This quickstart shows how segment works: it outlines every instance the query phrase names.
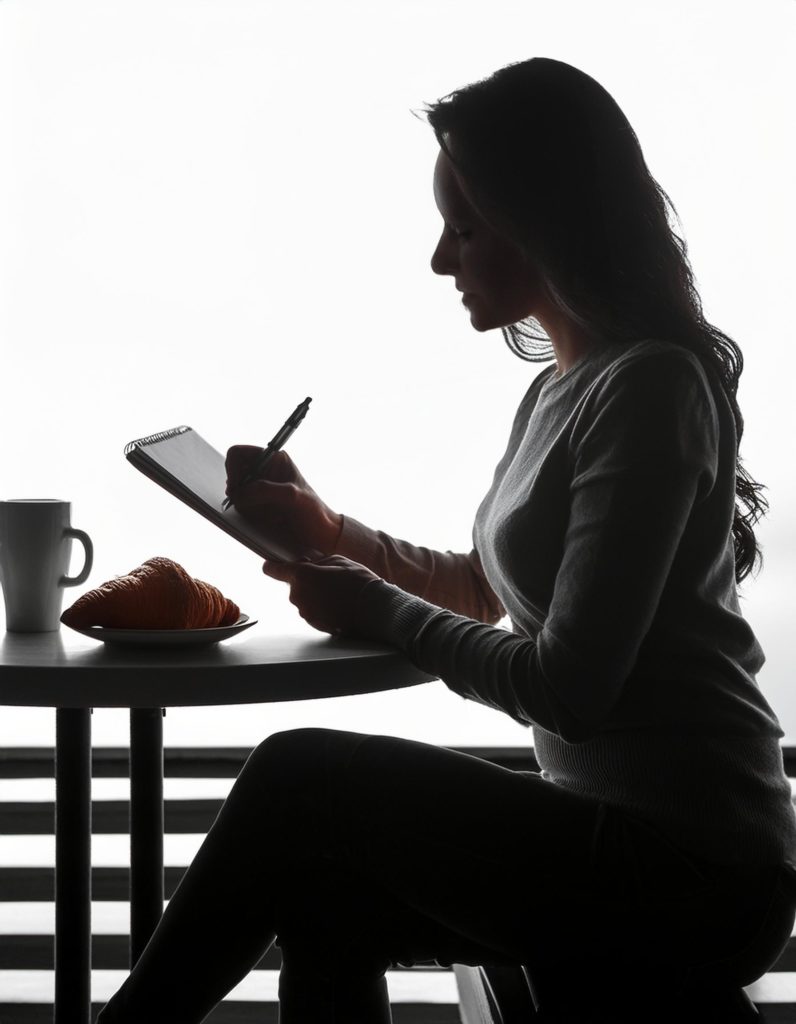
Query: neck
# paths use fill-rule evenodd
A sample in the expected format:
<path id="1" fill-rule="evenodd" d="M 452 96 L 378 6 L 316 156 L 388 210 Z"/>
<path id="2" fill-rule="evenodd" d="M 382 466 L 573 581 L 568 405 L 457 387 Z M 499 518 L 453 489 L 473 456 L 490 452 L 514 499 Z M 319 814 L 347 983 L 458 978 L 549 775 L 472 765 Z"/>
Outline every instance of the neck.
<path id="1" fill-rule="evenodd" d="M 533 314 L 550 338 L 556 357 L 558 375 L 565 373 L 589 352 L 594 348 L 594 341 L 587 331 L 557 311 L 547 310 Z"/>

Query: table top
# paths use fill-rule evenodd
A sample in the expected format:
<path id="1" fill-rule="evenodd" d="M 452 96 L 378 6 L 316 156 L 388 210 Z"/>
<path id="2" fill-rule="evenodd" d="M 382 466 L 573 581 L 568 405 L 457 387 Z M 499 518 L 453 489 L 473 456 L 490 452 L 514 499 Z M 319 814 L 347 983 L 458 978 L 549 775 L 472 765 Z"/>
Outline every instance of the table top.
<path id="1" fill-rule="evenodd" d="M 207 647 L 167 648 L 124 647 L 97 642 L 65 628 L 51 633 L 30 634 L 6 632 L 0 639 L 0 705 L 39 707 L 166 707 L 259 703 L 300 700 L 384 691 L 429 682 L 436 678 L 418 670 L 401 651 L 380 643 L 333 638 L 324 634 L 296 635 L 269 634 L 260 623 L 239 636 Z"/>

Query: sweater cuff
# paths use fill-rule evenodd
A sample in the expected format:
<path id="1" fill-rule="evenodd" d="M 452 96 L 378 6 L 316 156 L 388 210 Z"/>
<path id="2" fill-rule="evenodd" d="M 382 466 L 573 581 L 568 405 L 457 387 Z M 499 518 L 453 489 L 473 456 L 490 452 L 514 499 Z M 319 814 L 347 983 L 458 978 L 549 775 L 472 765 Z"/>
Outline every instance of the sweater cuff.
<path id="1" fill-rule="evenodd" d="M 445 611 L 441 608 L 405 592 L 398 587 L 383 580 L 371 580 L 360 593 L 357 610 L 357 619 L 367 637 L 381 640 L 399 647 L 411 656 L 412 645 L 423 627 L 436 615 Z"/>
<path id="2" fill-rule="evenodd" d="M 363 564 L 368 564 L 368 554 L 372 553 L 374 548 L 373 537 L 373 531 L 352 517 L 341 513 L 342 524 L 332 554 L 341 554 Z"/>

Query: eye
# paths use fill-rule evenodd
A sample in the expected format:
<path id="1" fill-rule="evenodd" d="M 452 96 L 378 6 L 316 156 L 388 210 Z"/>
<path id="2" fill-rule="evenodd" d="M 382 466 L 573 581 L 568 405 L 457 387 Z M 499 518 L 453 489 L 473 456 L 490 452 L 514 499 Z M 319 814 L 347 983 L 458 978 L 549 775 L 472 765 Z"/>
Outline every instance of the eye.
<path id="1" fill-rule="evenodd" d="M 462 230 L 457 230 L 453 228 L 450 229 L 456 238 L 463 239 L 465 240 L 470 238 L 473 233 L 469 230 L 464 229 Z"/>

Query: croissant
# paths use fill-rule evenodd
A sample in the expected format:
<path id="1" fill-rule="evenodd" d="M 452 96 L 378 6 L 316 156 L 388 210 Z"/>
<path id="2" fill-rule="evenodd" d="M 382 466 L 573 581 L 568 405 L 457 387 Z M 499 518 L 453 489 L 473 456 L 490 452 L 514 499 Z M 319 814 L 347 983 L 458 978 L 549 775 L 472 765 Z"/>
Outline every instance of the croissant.
<path id="1" fill-rule="evenodd" d="M 60 615 L 62 624 L 80 629 L 94 626 L 137 629 L 195 629 L 231 625 L 240 617 L 240 608 L 224 596 L 216 587 L 192 577 L 177 563 L 165 557 L 150 558 L 126 575 L 117 577 L 84 594 Z"/>

